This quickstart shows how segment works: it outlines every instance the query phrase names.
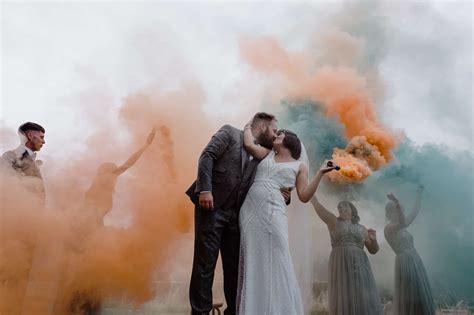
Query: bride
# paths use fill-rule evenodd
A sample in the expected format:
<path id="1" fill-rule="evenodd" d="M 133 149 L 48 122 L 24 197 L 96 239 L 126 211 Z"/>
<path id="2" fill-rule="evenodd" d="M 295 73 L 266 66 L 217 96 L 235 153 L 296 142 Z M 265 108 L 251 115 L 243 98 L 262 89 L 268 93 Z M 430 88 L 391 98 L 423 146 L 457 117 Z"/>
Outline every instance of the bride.
<path id="1" fill-rule="evenodd" d="M 303 304 L 292 261 L 290 255 L 288 237 L 288 220 L 285 201 L 279 190 L 283 188 L 296 188 L 297 194 L 300 200 L 305 203 L 309 201 L 315 192 L 322 175 L 334 169 L 334 167 L 322 168 L 311 182 L 308 181 L 308 166 L 300 160 L 302 145 L 296 134 L 287 130 L 278 131 L 271 151 L 254 143 L 250 125 L 246 125 L 244 132 L 244 144 L 246 149 L 254 158 L 262 160 L 258 166 L 254 181 L 240 210 L 239 221 L 241 236 L 238 291 L 237 300 L 237 313 L 248 315 L 266 314 L 271 315 L 284 315 L 303 314 Z"/>

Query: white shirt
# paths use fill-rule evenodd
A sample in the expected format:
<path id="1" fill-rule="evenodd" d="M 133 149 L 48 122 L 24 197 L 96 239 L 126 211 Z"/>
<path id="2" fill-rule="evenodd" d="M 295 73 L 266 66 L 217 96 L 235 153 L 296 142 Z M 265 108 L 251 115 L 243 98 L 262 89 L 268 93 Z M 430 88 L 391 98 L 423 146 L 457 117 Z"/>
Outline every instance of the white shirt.
<path id="1" fill-rule="evenodd" d="M 33 159 L 34 161 L 36 158 L 36 153 L 31 150 L 31 149 L 24 145 L 21 146 L 28 152 L 29 156 L 31 156 Z"/>

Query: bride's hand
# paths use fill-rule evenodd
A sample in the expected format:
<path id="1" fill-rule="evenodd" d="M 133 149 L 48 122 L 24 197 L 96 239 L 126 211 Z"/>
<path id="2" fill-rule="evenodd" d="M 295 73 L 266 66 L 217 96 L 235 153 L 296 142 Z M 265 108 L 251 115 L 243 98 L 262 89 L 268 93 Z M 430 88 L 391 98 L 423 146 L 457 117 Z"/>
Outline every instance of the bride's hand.
<path id="1" fill-rule="evenodd" d="M 376 232 L 377 231 L 371 228 L 370 228 L 367 230 L 368 234 L 368 238 L 372 241 L 377 241 Z"/>
<path id="2" fill-rule="evenodd" d="M 320 169 L 319 168 L 319 172 L 322 176 L 323 175 L 335 169 L 336 169 L 336 164 L 335 166 L 334 162 L 332 166 L 328 166 L 327 163 L 329 161 L 325 161 L 322 165 Z"/>

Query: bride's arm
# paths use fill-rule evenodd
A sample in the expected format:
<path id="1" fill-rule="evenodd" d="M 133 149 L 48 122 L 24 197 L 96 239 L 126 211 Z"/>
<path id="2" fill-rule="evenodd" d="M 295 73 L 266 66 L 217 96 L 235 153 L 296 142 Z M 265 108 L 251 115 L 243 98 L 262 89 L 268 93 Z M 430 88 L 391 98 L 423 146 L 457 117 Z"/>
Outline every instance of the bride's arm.
<path id="1" fill-rule="evenodd" d="M 296 185 L 297 193 L 299 198 L 303 203 L 307 203 L 315 193 L 324 174 L 333 170 L 336 166 L 327 167 L 325 163 L 317 173 L 313 179 L 309 184 L 308 181 L 308 175 L 309 171 L 307 165 L 301 162 L 300 166 L 296 181 Z"/>
<path id="2" fill-rule="evenodd" d="M 298 194 L 301 200 L 300 192 L 301 190 L 302 195 L 309 194 L 311 191 L 310 199 L 313 206 L 317 214 L 320 218 L 327 226 L 330 231 L 334 231 L 336 227 L 337 221 L 337 217 L 332 213 L 325 208 L 319 201 L 315 195 L 315 193 L 324 174 L 330 171 L 335 167 L 328 168 L 325 163 L 309 185 L 308 182 L 308 169 L 306 165 L 302 164 L 304 166 L 300 166 L 300 171 L 297 178 L 297 183 L 296 185 Z"/>
<path id="3" fill-rule="evenodd" d="M 250 124 L 247 124 L 244 129 L 244 146 L 245 148 L 255 159 L 260 160 L 264 159 L 270 152 L 272 150 L 266 149 L 266 148 L 255 143 L 255 140 L 252 133 Z"/>

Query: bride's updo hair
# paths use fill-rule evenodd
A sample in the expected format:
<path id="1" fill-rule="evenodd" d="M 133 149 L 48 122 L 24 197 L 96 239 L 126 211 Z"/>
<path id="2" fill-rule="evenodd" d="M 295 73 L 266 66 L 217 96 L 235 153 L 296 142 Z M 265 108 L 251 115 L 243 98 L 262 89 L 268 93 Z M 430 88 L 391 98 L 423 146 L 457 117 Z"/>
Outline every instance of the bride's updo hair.
<path id="1" fill-rule="evenodd" d="M 293 158 L 297 160 L 300 158 L 302 149 L 300 140 L 296 134 L 288 130 L 282 129 L 277 132 L 277 134 L 279 134 L 284 133 L 285 135 L 282 142 L 283 146 L 287 148 L 290 152 L 292 157 Z"/>

